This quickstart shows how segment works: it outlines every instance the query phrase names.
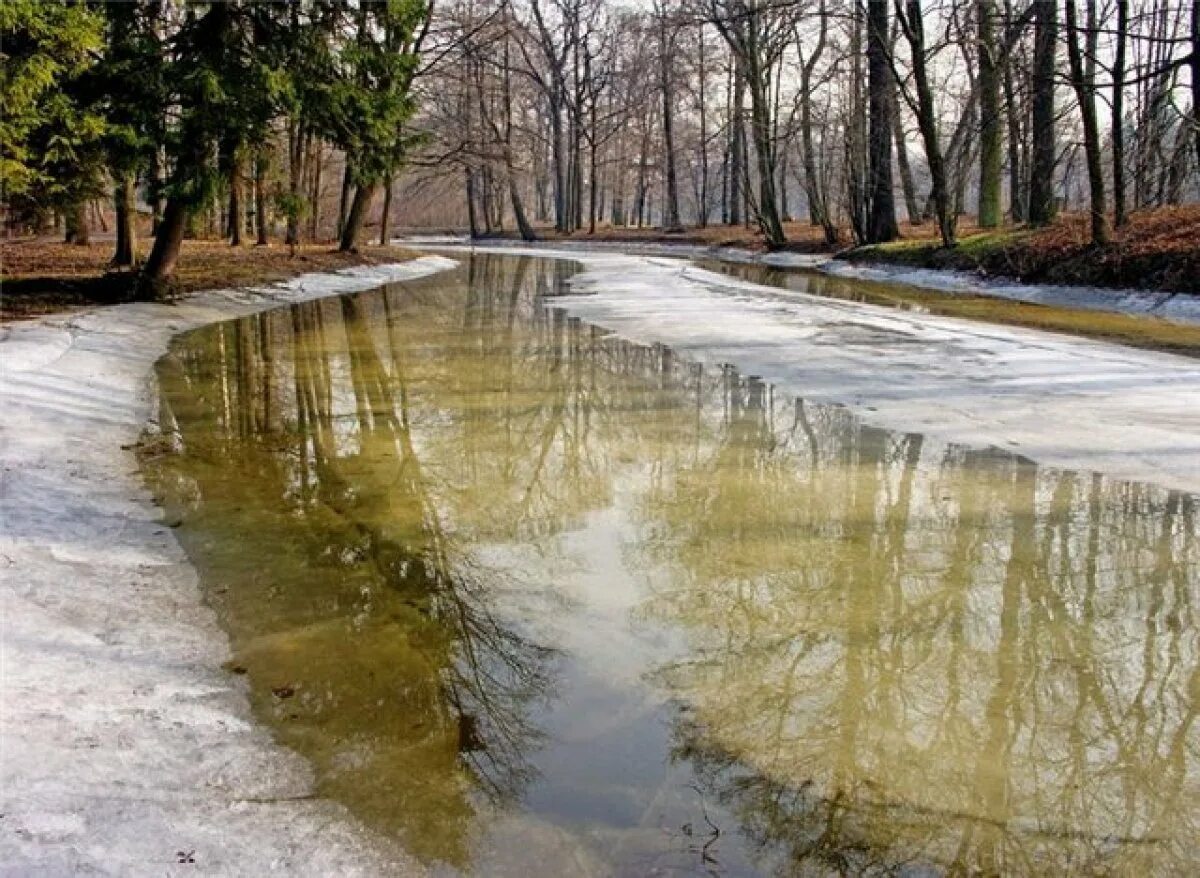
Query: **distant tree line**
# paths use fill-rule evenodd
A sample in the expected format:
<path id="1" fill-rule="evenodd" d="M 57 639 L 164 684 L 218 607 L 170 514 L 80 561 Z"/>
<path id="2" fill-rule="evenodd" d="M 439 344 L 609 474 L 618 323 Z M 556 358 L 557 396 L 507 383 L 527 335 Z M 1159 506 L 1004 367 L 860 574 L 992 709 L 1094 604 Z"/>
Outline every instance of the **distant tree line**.
<path id="1" fill-rule="evenodd" d="M 958 218 L 969 211 L 985 229 L 1005 221 L 1048 224 L 1063 203 L 1089 205 L 1098 243 L 1134 209 L 1195 198 L 1200 164 L 1200 15 L 1197 4 L 1179 0 L 663 0 L 634 6 L 607 0 L 455 0 L 439 12 L 454 57 L 423 85 L 422 117 L 439 148 L 427 158 L 438 174 L 459 173 L 472 231 L 495 232 L 511 217 L 526 239 L 543 223 L 563 232 L 614 226 L 756 224 L 770 245 L 785 244 L 784 221 L 801 218 L 821 227 L 832 245 L 848 230 L 855 242 L 878 242 L 898 236 L 899 202 L 912 223 L 935 222 L 945 245 L 955 244 Z"/>
<path id="2" fill-rule="evenodd" d="M 0 5 L 0 182 L 10 223 L 38 232 L 61 226 L 66 240 L 87 241 L 89 205 L 111 198 L 116 222 L 115 266 L 134 265 L 137 211 L 153 215 L 154 243 L 141 274 L 152 287 L 170 279 L 186 235 L 266 242 L 278 224 L 288 244 L 321 235 L 322 191 L 340 182 L 336 228 L 341 249 L 355 249 L 382 196 L 380 240 L 388 240 L 393 184 L 404 170 L 410 181 L 453 181 L 474 235 L 514 228 L 527 240 L 549 225 L 561 233 L 614 227 L 756 226 L 771 247 L 786 244 L 785 222 L 803 220 L 821 229 L 829 245 L 886 241 L 899 235 L 899 219 L 935 225 L 945 245 L 954 246 L 960 217 L 971 212 L 985 229 L 1005 222 L 1048 224 L 1064 204 L 1089 207 L 1093 240 L 1102 244 L 1133 209 L 1192 200 L 1200 189 L 1200 5 L 1184 0 L 657 0 L 637 5 L 608 0 L 449 0 L 435 11 L 430 0 L 138 0 L 131 2 L 8 0 Z"/>

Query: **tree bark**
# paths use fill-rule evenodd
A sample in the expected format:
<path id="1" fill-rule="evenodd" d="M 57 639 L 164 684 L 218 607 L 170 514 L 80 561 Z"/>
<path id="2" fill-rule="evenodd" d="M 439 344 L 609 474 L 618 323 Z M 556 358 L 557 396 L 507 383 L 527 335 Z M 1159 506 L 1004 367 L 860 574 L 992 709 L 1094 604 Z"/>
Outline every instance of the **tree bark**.
<path id="1" fill-rule="evenodd" d="M 339 248 L 339 252 L 357 252 L 357 244 L 359 235 L 376 190 L 376 184 L 363 184 L 356 187 L 353 200 L 341 235 Z"/>
<path id="2" fill-rule="evenodd" d="M 656 9 L 659 27 L 659 80 L 663 117 L 665 193 L 666 200 L 662 225 L 665 232 L 681 230 L 673 124 L 673 107 L 670 71 L 675 59 L 670 57 L 672 47 L 668 42 L 668 31 L 667 14 L 664 9 Z"/>
<path id="3" fill-rule="evenodd" d="M 1079 35 L 1079 25 L 1075 0 L 1066 0 L 1065 9 L 1067 33 L 1068 52 L 1072 83 L 1077 96 L 1083 123 L 1085 153 L 1089 180 L 1091 235 L 1093 244 L 1102 245 L 1108 243 L 1109 235 L 1106 211 L 1106 198 L 1102 157 L 1092 75 L 1086 70 Z M 1089 0 L 1089 19 L 1095 20 L 1093 0 Z"/>
<path id="4" fill-rule="evenodd" d="M 380 246 L 387 246 L 389 242 L 389 234 L 390 218 L 393 195 L 393 181 L 390 175 L 384 180 L 384 199 L 381 217 L 381 224 L 379 242 Z"/>
<path id="5" fill-rule="evenodd" d="M 1126 224 L 1124 114 L 1124 86 L 1129 9 L 1129 0 L 1116 0 L 1117 16 L 1115 38 L 1116 42 L 1112 72 L 1113 86 L 1112 107 L 1112 149 L 1114 224 L 1119 229 Z M 1193 14 L 1198 9 L 1200 5 L 1194 5 Z"/>
<path id="6" fill-rule="evenodd" d="M 189 213 L 187 206 L 177 197 L 171 197 L 167 202 L 162 220 L 150 254 L 144 267 L 144 276 L 152 285 L 157 286 L 170 278 L 174 273 L 182 243 Z"/>
<path id="7" fill-rule="evenodd" d="M 65 226 L 65 243 L 83 246 L 87 246 L 90 242 L 90 232 L 87 217 L 87 203 L 82 199 L 67 206 L 64 212 Z"/>
<path id="8" fill-rule="evenodd" d="M 918 122 L 923 138 L 932 184 L 933 196 L 943 247 L 950 248 L 955 246 L 956 214 L 949 189 L 945 163 L 938 136 L 936 114 L 932 90 L 928 75 L 922 12 L 920 0 L 908 0 L 906 18 L 901 21 L 910 44 L 912 57 L 912 73 L 917 95 Z"/>
<path id="9" fill-rule="evenodd" d="M 745 80 L 740 61 L 735 58 L 733 62 L 733 96 L 730 129 L 731 138 L 730 151 L 728 199 L 728 224 L 735 226 L 742 224 L 743 185 L 745 160 L 743 142 Z"/>
<path id="10" fill-rule="evenodd" d="M 254 186 L 255 208 L 256 242 L 257 246 L 265 246 L 269 245 L 266 189 L 265 184 L 267 160 L 265 155 L 258 155 L 255 160 L 255 175 Z"/>
<path id="11" fill-rule="evenodd" d="M 347 154 L 345 158 L 346 164 L 344 170 L 339 203 L 339 211 L 336 230 L 337 236 L 341 240 L 346 228 L 348 211 L 351 191 L 353 187 L 353 180 L 350 165 L 350 158 Z"/>
<path id="12" fill-rule="evenodd" d="M 899 235 L 896 219 L 892 165 L 892 140 L 894 135 L 892 121 L 892 106 L 893 76 L 888 59 L 889 47 L 888 0 L 868 0 L 868 28 L 867 39 L 869 123 L 869 180 L 868 185 L 870 209 L 867 233 L 868 241 L 875 243 L 893 240 Z"/>
<path id="13" fill-rule="evenodd" d="M 1002 119 L 1000 109 L 1000 86 L 999 61 L 994 29 L 996 9 L 994 0 L 978 0 L 976 8 L 978 35 L 980 134 L 980 168 L 978 214 L 978 225 L 983 228 L 993 228 L 999 225 L 1002 217 L 1001 198 L 1003 154 L 1002 149 Z"/>
<path id="14" fill-rule="evenodd" d="M 1034 17 L 1035 32 L 1033 65 L 1032 160 L 1028 214 L 1029 223 L 1036 226 L 1049 225 L 1056 215 L 1054 177 L 1056 161 L 1055 88 L 1055 55 L 1057 43 L 1057 2 L 1036 2 Z"/>
<path id="15" fill-rule="evenodd" d="M 112 265 L 116 267 L 133 267 L 136 263 L 136 252 L 135 225 L 136 215 L 134 179 L 132 174 L 127 174 L 119 179 L 116 187 L 114 200 L 116 217 L 116 244 Z"/>

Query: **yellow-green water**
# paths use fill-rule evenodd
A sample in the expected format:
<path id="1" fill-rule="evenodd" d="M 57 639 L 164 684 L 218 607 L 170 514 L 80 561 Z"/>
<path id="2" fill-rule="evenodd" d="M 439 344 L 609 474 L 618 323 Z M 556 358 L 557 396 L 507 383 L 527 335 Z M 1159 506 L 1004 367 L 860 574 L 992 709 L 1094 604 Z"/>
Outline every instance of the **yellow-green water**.
<path id="1" fill-rule="evenodd" d="M 161 435 L 148 444 L 145 465 L 234 644 L 231 672 L 248 674 L 257 715 L 315 766 L 319 789 L 438 869 L 487 875 L 826 874 L 1193 874 L 1200 869 L 1200 632 L 1200 529 L 1195 497 L 1090 474 L 1041 468 L 1002 451 L 961 447 L 866 426 L 838 407 L 808 404 L 731 369 L 701 368 L 660 347 L 637 347 L 553 309 L 570 269 L 561 261 L 478 255 L 452 275 L 283 309 L 186 334 L 160 364 Z"/>

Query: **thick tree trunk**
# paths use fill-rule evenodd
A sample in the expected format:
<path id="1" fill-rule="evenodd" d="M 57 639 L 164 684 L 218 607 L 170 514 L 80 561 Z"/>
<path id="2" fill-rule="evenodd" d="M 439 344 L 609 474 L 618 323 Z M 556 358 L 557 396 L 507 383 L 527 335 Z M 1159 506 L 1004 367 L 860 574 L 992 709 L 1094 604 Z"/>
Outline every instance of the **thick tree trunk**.
<path id="1" fill-rule="evenodd" d="M 343 230 L 340 240 L 339 251 L 344 252 L 357 252 L 357 244 L 359 235 L 374 196 L 377 186 L 373 184 L 364 184 L 357 187 Z"/>
<path id="2" fill-rule="evenodd" d="M 1057 44 L 1057 2 L 1036 2 L 1034 19 L 1035 26 L 1033 70 L 1032 160 L 1028 217 L 1032 225 L 1046 225 L 1053 221 L 1056 213 L 1054 178 L 1056 161 L 1055 90 L 1055 55 Z"/>
<path id="3" fill-rule="evenodd" d="M 508 178 L 510 198 L 519 232 L 524 241 L 537 241 L 537 236 L 528 219 L 514 174 L 510 170 Z"/>
<path id="4" fill-rule="evenodd" d="M 170 279 L 174 273 L 186 228 L 189 211 L 185 204 L 177 197 L 168 200 L 151 252 L 144 267 L 144 276 L 153 286 L 157 286 Z"/>
<path id="5" fill-rule="evenodd" d="M 980 119 L 980 166 L 978 216 L 978 225 L 983 228 L 996 228 L 1002 220 L 1001 198 L 1003 161 L 1002 142 L 1002 121 L 1000 109 L 1000 80 L 999 61 L 994 29 L 996 10 L 994 0 L 978 0 L 976 8 L 978 35 L 978 76 Z"/>
<path id="6" fill-rule="evenodd" d="M 136 262 L 135 222 L 136 218 L 135 193 L 134 179 L 131 173 L 122 177 L 117 183 L 114 199 L 116 218 L 116 244 L 112 265 L 116 267 L 132 267 Z"/>
<path id="7" fill-rule="evenodd" d="M 892 166 L 892 142 L 893 138 L 892 107 L 893 76 L 888 59 L 889 45 L 888 0 L 868 0 L 868 29 L 867 38 L 869 121 L 869 155 L 868 184 L 870 209 L 867 234 L 869 242 L 883 242 L 895 239 L 899 234 L 896 220 Z"/>

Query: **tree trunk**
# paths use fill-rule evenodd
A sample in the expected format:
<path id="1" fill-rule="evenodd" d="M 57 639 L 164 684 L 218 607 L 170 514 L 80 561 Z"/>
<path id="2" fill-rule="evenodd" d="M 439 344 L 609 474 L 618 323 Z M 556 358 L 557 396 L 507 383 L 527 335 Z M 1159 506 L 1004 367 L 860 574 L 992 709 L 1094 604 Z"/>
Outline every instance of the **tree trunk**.
<path id="1" fill-rule="evenodd" d="M 265 155 L 258 155 L 255 160 L 255 175 L 254 186 L 255 206 L 256 246 L 267 246 L 269 242 L 268 231 L 267 203 L 265 182 L 267 166 L 267 159 Z"/>
<path id="2" fill-rule="evenodd" d="M 1119 229 L 1126 224 L 1124 119 L 1124 86 L 1129 8 L 1129 0 L 1116 0 L 1117 17 L 1115 38 L 1116 42 L 1112 74 L 1113 83 L 1111 136 L 1112 140 L 1113 192 L 1114 208 L 1114 225 Z M 1200 8 L 1200 4 L 1194 4 L 1193 13 Z M 1200 139 L 1200 130 L 1196 136 Z"/>
<path id="3" fill-rule="evenodd" d="M 351 191 L 353 187 L 353 181 L 348 154 L 346 157 L 339 203 L 339 211 L 336 230 L 337 235 L 340 241 L 345 233 Z"/>
<path id="4" fill-rule="evenodd" d="M 364 184 L 357 187 L 340 239 L 339 251 L 352 253 L 357 252 L 357 241 L 366 216 L 377 188 L 376 184 Z"/>
<path id="5" fill-rule="evenodd" d="M 89 228 L 87 217 L 87 204 L 83 199 L 69 205 L 64 211 L 65 227 L 64 243 L 86 246 L 90 243 Z"/>
<path id="6" fill-rule="evenodd" d="M 393 181 L 390 175 L 384 180 L 384 197 L 383 208 L 381 218 L 381 225 L 379 241 L 380 246 L 387 246 L 389 243 L 389 235 L 390 217 L 393 194 Z"/>
<path id="7" fill-rule="evenodd" d="M 241 163 L 236 154 L 230 161 L 228 178 L 229 190 L 227 234 L 231 246 L 236 247 L 242 245 L 243 215 L 241 177 Z"/>
<path id="8" fill-rule="evenodd" d="M 112 265 L 116 267 L 131 267 L 136 264 L 136 229 L 135 225 L 136 215 L 134 178 L 131 173 L 120 178 L 116 187 L 114 200 L 116 217 L 116 244 Z"/>
<path id="9" fill-rule="evenodd" d="M 1077 97 L 1083 122 L 1085 152 L 1089 180 L 1091 230 L 1092 241 L 1096 246 L 1108 243 L 1109 236 L 1106 212 L 1106 198 L 1101 147 L 1095 101 L 1093 76 L 1085 67 L 1079 36 L 1079 27 L 1075 0 L 1066 0 L 1065 10 L 1069 61 L 1072 81 Z M 1089 0 L 1089 20 L 1094 20 L 1094 0 Z"/>
<path id="10" fill-rule="evenodd" d="M 475 175 L 473 170 L 467 168 L 465 172 L 465 189 L 467 205 L 470 236 L 472 239 L 479 238 L 479 229 L 476 204 L 475 187 Z"/>
<path id="11" fill-rule="evenodd" d="M 155 288 L 173 276 L 178 259 L 190 210 L 178 197 L 172 197 L 167 202 L 162 220 L 150 254 L 144 267 L 144 276 Z"/>
<path id="12" fill-rule="evenodd" d="M 892 119 L 897 161 L 901 179 L 901 183 L 907 217 L 911 224 L 918 225 L 922 222 L 921 208 L 917 198 L 915 183 L 908 157 L 906 139 L 904 130 L 903 117 L 897 95 L 893 90 L 893 114 Z"/>
<path id="13" fill-rule="evenodd" d="M 1196 151 L 1197 160 L 1200 164 L 1200 3 L 1192 0 L 1191 19 L 1191 39 L 1192 43 L 1191 66 L 1191 82 L 1194 147 Z"/>
<path id="14" fill-rule="evenodd" d="M 736 57 L 733 61 L 734 72 L 733 95 L 730 130 L 731 134 L 728 203 L 728 221 L 730 225 L 736 226 L 742 223 L 743 185 L 745 171 L 744 138 L 744 107 L 745 79 L 740 61 Z"/>
<path id="15" fill-rule="evenodd" d="M 870 206 L 868 229 L 868 241 L 877 243 L 894 240 L 899 234 L 896 220 L 892 166 L 892 105 L 893 76 L 888 59 L 888 0 L 868 0 L 868 29 L 867 38 L 869 121 L 869 158 L 868 183 Z"/>
<path id="16" fill-rule="evenodd" d="M 913 80 L 917 92 L 918 120 L 926 152 L 932 184 L 933 195 L 942 243 L 945 248 L 955 247 L 956 216 L 949 189 L 945 163 L 939 142 L 933 94 L 928 75 L 922 12 L 920 0 L 907 0 L 907 20 L 903 25 L 911 47 Z"/>
<path id="17" fill-rule="evenodd" d="M 674 143 L 672 94 L 670 72 L 676 59 L 669 57 L 671 48 L 668 42 L 668 28 L 665 10 L 657 10 L 659 22 L 659 80 L 663 116 L 662 120 L 664 145 L 665 204 L 662 224 L 663 230 L 668 232 L 680 230 L 680 218 L 676 161 Z"/>
<path id="18" fill-rule="evenodd" d="M 1000 78 L 994 28 L 996 12 L 994 0 L 978 0 L 976 9 L 978 34 L 980 133 L 980 169 L 978 215 L 978 225 L 983 228 L 996 228 L 1002 220 L 1001 195 L 1003 162 L 1000 102 Z"/>
<path id="19" fill-rule="evenodd" d="M 1031 225 L 1042 226 L 1051 223 L 1056 213 L 1054 178 L 1056 160 L 1055 119 L 1055 55 L 1057 43 L 1057 2 L 1036 2 L 1034 20 L 1035 27 L 1033 69 L 1032 158 L 1028 218 Z"/>

